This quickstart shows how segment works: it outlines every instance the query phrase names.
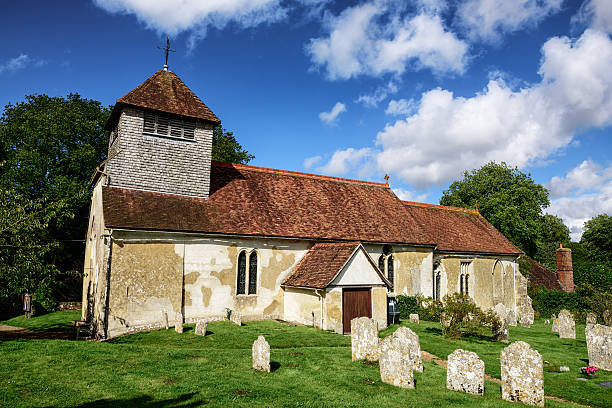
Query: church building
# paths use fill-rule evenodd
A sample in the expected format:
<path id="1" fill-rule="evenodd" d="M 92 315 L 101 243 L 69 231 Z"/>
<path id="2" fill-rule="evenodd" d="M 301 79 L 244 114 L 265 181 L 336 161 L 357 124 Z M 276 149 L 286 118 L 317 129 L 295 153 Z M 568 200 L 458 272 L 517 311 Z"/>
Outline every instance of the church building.
<path id="1" fill-rule="evenodd" d="M 517 259 L 522 253 L 475 210 L 401 201 L 386 183 L 354 180 L 275 169 L 212 161 L 212 134 L 220 120 L 171 70 L 160 70 L 116 102 L 105 128 L 111 133 L 106 161 L 96 169 L 87 236 L 83 293 L 83 318 L 91 324 L 96 338 L 108 338 L 136 331 L 162 327 L 164 312 L 173 320 L 179 312 L 187 324 L 200 319 L 223 320 L 229 312 L 241 314 L 243 320 L 279 319 L 342 333 L 350 332 L 350 319 L 360 316 L 373 317 L 381 328 L 386 326 L 388 297 L 419 294 L 441 300 L 446 294 L 460 292 L 470 296 L 483 309 L 502 303 L 519 314 L 531 303 L 526 292 L 526 279 L 520 275 Z"/>

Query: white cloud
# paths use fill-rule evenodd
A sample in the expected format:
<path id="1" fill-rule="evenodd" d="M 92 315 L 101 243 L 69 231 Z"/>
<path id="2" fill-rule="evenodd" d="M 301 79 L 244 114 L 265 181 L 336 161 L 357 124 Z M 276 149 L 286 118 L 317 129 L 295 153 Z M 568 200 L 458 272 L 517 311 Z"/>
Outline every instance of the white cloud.
<path id="1" fill-rule="evenodd" d="M 513 90 L 500 78 L 490 80 L 486 88 L 472 97 L 456 97 L 450 90 L 434 89 L 423 93 L 417 110 L 406 118 L 387 125 L 377 136 L 377 146 L 369 157 L 375 158 L 377 167 L 382 171 L 394 174 L 415 187 L 423 188 L 448 182 L 459 177 L 464 170 L 476 168 L 491 160 L 502 161 L 523 168 L 547 158 L 569 145 L 577 132 L 592 127 L 603 127 L 612 123 L 612 76 L 609 68 L 612 64 L 612 42 L 607 34 L 587 29 L 580 38 L 574 41 L 564 37 L 550 39 L 542 47 L 542 61 L 539 71 L 541 82 L 522 89 Z"/>
<path id="2" fill-rule="evenodd" d="M 368 94 L 360 95 L 355 102 L 360 103 L 367 107 L 377 107 L 379 103 L 386 99 L 390 95 L 395 93 L 398 91 L 398 87 L 394 82 L 390 81 L 387 85 L 378 87 L 372 94 Z"/>
<path id="3" fill-rule="evenodd" d="M 330 125 L 335 123 L 338 116 L 342 113 L 347 111 L 346 105 L 338 101 L 332 108 L 330 112 L 322 112 L 318 115 L 320 120 L 326 124 Z"/>
<path id="4" fill-rule="evenodd" d="M 607 32 L 612 32 L 612 1 L 608 0 L 586 0 L 581 7 L 577 15 L 573 19 L 574 22 L 579 22 L 586 23 L 595 29 Z"/>
<path id="5" fill-rule="evenodd" d="M 582 235 L 584 222 L 602 213 L 612 214 L 612 165 L 606 168 L 590 160 L 586 160 L 577 167 L 567 172 L 566 177 L 553 177 L 547 185 L 551 192 L 551 206 L 547 208 L 546 212 L 559 216 L 570 229 L 572 240 L 578 241 Z"/>
<path id="6" fill-rule="evenodd" d="M 322 156 L 318 155 L 316 156 L 315 156 L 304 159 L 303 163 L 303 167 L 306 169 L 309 169 L 315 166 L 322 161 Z"/>
<path id="7" fill-rule="evenodd" d="M 456 19 L 459 25 L 466 30 L 468 34 L 473 40 L 478 39 L 488 42 L 496 42 L 500 40 L 502 34 L 515 32 L 529 26 L 534 26 L 546 17 L 561 10 L 562 0 L 467 0 L 458 7 Z"/>
<path id="8" fill-rule="evenodd" d="M 324 173 L 336 175 L 342 175 L 356 169 L 360 169 L 364 168 L 364 162 L 371 160 L 372 150 L 368 148 L 355 149 L 353 148 L 346 148 L 348 149 L 336 151 L 326 165 L 322 166 L 318 170 Z"/>
<path id="9" fill-rule="evenodd" d="M 417 107 L 417 103 L 412 99 L 408 100 L 404 99 L 400 99 L 398 100 L 391 100 L 388 105 L 385 111 L 386 115 L 394 115 L 398 116 L 402 115 L 406 116 L 414 113 Z"/>
<path id="10" fill-rule="evenodd" d="M 346 79 L 362 75 L 380 76 L 386 73 L 401 74 L 408 68 L 415 69 L 430 69 L 436 73 L 462 73 L 465 68 L 468 45 L 453 34 L 445 29 L 439 16 L 423 10 L 418 15 L 407 15 L 400 2 L 374 0 L 346 9 L 337 16 L 327 15 L 325 24 L 329 35 L 311 40 L 306 49 L 315 67 L 324 69 L 329 80 Z"/>
<path id="11" fill-rule="evenodd" d="M 411 191 L 399 188 L 398 188 L 391 189 L 399 199 L 404 201 L 423 202 L 427 199 L 428 194 L 427 193 L 421 194 L 417 194 Z"/>
<path id="12" fill-rule="evenodd" d="M 33 59 L 26 54 L 22 54 L 17 57 L 13 58 L 9 60 L 5 63 L 0 65 L 0 73 L 7 72 L 13 72 L 24 68 L 28 65 L 32 64 L 34 62 Z"/>

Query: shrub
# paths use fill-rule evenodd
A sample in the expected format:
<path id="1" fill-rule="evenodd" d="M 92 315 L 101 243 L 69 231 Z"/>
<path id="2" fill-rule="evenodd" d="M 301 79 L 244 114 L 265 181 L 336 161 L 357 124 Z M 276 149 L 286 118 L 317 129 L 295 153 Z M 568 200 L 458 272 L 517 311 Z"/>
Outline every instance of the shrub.
<path id="1" fill-rule="evenodd" d="M 400 319 L 408 319 L 410 314 L 415 313 L 419 314 L 420 320 L 433 321 L 439 321 L 441 316 L 442 304 L 441 302 L 430 298 L 426 298 L 419 294 L 420 295 L 414 296 L 397 295 L 397 299 L 400 310 Z"/>
<path id="2" fill-rule="evenodd" d="M 419 305 L 417 299 L 417 297 L 401 295 L 399 295 L 396 297 L 400 311 L 400 319 L 408 319 L 410 314 L 415 313 L 419 313 Z"/>
<path id="3" fill-rule="evenodd" d="M 444 306 L 442 310 L 443 318 L 445 325 L 443 323 L 444 335 L 448 337 L 459 338 L 468 335 L 485 335 L 489 328 L 497 329 L 501 324 L 493 311 L 484 312 L 467 296 L 457 293 L 450 295 L 446 295 L 443 299 Z"/>
<path id="4" fill-rule="evenodd" d="M 584 310 L 588 308 L 583 299 L 580 293 L 576 292 L 569 293 L 561 291 L 548 290 L 543 286 L 541 285 L 530 291 L 529 295 L 532 300 L 532 307 L 542 316 L 550 316 L 553 314 L 558 314 L 561 309 L 566 309 L 574 311 Z"/>

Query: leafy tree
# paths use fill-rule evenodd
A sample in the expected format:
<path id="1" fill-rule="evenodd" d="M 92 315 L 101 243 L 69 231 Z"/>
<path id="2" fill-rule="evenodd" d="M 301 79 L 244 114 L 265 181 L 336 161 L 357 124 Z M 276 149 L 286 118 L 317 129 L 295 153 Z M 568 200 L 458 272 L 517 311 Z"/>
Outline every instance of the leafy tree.
<path id="1" fill-rule="evenodd" d="M 556 271 L 556 250 L 559 246 L 559 243 L 563 243 L 566 247 L 570 241 L 570 232 L 568 228 L 559 217 L 550 214 L 546 214 L 541 218 L 540 229 L 536 245 L 536 252 L 534 255 L 534 259 L 550 270 Z"/>
<path id="2" fill-rule="evenodd" d="M 593 258 L 607 262 L 612 261 L 612 216 L 608 216 L 607 214 L 601 214 L 585 222 L 584 227 L 584 231 L 582 235 L 581 242 L 591 254 Z"/>
<path id="3" fill-rule="evenodd" d="M 479 169 L 464 173 L 463 180 L 453 182 L 443 194 L 439 204 L 454 206 L 474 208 L 478 205 L 479 211 L 485 218 L 511 241 L 529 255 L 533 256 L 537 249 L 537 243 L 541 228 L 543 209 L 549 205 L 548 192 L 543 186 L 534 182 L 530 175 L 522 172 L 503 163 L 489 162 Z"/>
<path id="4" fill-rule="evenodd" d="M 252 160 L 255 156 L 246 151 L 238 142 L 232 132 L 230 132 L 223 128 L 220 125 L 215 127 L 213 134 L 212 160 L 240 164 L 245 164 Z"/>

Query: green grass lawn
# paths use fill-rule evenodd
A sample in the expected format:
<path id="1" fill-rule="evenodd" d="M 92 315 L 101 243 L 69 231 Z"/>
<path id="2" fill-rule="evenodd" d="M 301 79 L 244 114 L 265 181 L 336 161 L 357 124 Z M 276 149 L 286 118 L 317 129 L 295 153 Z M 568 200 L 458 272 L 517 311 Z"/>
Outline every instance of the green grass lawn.
<path id="1" fill-rule="evenodd" d="M 268 321 L 264 322 L 247 322 L 242 328 L 227 322 L 209 322 L 207 337 L 195 336 L 192 324 L 187 326 L 184 334 L 177 334 L 171 329 L 125 336 L 104 343 L 62 340 L 0 340 L 0 407 L 145 407 L 149 408 L 211 406 L 276 406 L 435 407 L 462 406 L 469 407 L 517 407 L 501 400 L 500 385 L 487 381 L 485 396 L 479 397 L 445 389 L 446 371 L 436 364 L 425 362 L 425 373 L 415 373 L 417 388 L 413 390 L 400 389 L 380 382 L 378 366 L 351 361 L 350 338 L 305 327 L 292 327 Z M 584 338 L 563 346 L 564 342 L 551 336 L 544 340 L 544 326 L 535 326 L 533 333 L 525 329 L 511 330 L 512 338 L 533 336 L 532 344 L 543 353 L 545 359 L 553 359 L 555 363 L 567 363 L 574 372 L 555 375 L 547 373 L 545 380 L 546 394 L 561 395 L 568 399 L 587 401 L 594 406 L 606 406 L 612 393 L 594 385 L 600 379 L 612 379 L 609 373 L 584 383 L 576 380 L 575 370 L 586 353 Z M 476 351 L 485 360 L 488 374 L 499 375 L 498 361 L 500 345 L 482 340 L 478 342 L 454 342 L 441 337 L 438 324 L 423 322 L 419 325 L 410 325 L 420 335 L 422 348 L 444 358 L 457 347 Z M 262 333 L 270 344 L 274 372 L 262 373 L 251 370 L 251 347 L 254 340 Z M 62 315 L 66 324 L 75 319 L 73 312 L 61 312 L 30 319 L 27 323 L 32 330 L 61 326 Z M 568 407 L 572 404 L 547 401 L 548 407 Z M 19 322 L 7 321 L 1 323 L 14 325 Z M 390 334 L 392 329 L 381 334 Z"/>

